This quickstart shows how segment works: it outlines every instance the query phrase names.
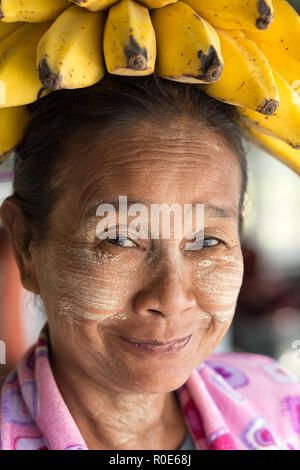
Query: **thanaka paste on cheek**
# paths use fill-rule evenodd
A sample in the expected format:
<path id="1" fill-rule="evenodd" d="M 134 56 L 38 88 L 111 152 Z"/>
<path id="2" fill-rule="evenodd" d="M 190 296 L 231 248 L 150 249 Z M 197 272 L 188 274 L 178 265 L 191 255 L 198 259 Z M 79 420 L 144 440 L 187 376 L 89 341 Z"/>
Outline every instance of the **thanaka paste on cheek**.
<path id="1" fill-rule="evenodd" d="M 124 304 L 124 299 L 128 298 L 128 290 L 127 285 L 131 280 L 132 274 L 126 272 L 126 283 L 123 275 L 118 271 L 116 262 L 117 256 L 104 251 L 97 253 L 92 249 L 85 247 L 68 247 L 64 250 L 58 245 L 51 244 L 47 253 L 46 271 L 48 280 L 51 287 L 52 295 L 55 295 L 55 315 L 59 317 L 63 316 L 71 322 L 78 320 L 94 320 L 100 323 L 114 318 L 120 320 L 127 318 L 127 314 L 122 311 Z"/>
<path id="2" fill-rule="evenodd" d="M 241 256 L 235 256 L 221 255 L 219 256 L 211 256 L 198 262 L 198 268 L 196 272 L 196 283 L 203 296 L 203 303 L 207 306 L 207 310 L 210 312 L 214 319 L 220 322 L 230 322 L 234 313 L 237 299 L 240 289 L 243 277 L 243 264 Z"/>

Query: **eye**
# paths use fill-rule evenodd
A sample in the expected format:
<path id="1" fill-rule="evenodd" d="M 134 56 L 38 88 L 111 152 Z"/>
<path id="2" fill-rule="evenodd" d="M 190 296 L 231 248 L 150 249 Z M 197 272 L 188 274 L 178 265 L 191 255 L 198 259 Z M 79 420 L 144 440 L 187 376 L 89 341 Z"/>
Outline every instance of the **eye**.
<path id="1" fill-rule="evenodd" d="M 115 238 L 108 238 L 105 240 L 109 243 L 122 247 L 137 247 L 137 245 L 130 239 L 126 237 L 118 236 Z"/>
<path id="2" fill-rule="evenodd" d="M 190 249 L 198 251 L 204 248 L 212 248 L 219 245 L 223 243 L 222 240 L 219 239 L 214 237 L 208 237 L 203 239 L 201 238 L 197 241 L 192 241 L 192 249 L 190 245 L 189 244 L 188 250 Z"/>
<path id="3" fill-rule="evenodd" d="M 203 243 L 203 247 L 207 248 L 210 247 L 215 246 L 221 243 L 222 243 L 222 241 L 216 238 L 212 237 L 207 237 L 209 238 L 205 238 Z M 211 241 L 216 242 L 212 244 Z M 208 244 L 205 243 L 208 241 Z"/>

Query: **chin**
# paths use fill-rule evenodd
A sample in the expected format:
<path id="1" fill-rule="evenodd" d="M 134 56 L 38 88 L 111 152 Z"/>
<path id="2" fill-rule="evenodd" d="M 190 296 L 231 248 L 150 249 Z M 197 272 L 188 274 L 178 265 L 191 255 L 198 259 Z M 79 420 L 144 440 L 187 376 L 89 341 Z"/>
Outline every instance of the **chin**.
<path id="1" fill-rule="evenodd" d="M 127 379 L 127 385 L 124 384 L 122 388 L 126 388 L 128 391 L 153 394 L 160 394 L 172 391 L 182 386 L 187 380 L 193 368 L 191 368 L 186 365 L 183 367 L 177 367 L 175 365 L 172 367 L 167 367 L 159 368 L 153 372 L 153 368 L 141 371 L 136 370 L 133 378 L 128 372 Z M 128 380 L 130 376 L 132 380 Z"/>

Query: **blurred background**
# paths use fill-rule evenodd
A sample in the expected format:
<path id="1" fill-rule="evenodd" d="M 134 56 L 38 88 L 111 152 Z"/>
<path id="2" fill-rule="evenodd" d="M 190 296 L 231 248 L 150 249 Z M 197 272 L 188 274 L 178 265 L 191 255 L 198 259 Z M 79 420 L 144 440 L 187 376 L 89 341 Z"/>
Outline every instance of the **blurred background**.
<path id="1" fill-rule="evenodd" d="M 245 228 L 242 244 L 245 267 L 243 283 L 238 300 L 234 320 L 226 335 L 216 349 L 216 352 L 237 351 L 264 354 L 272 357 L 278 361 L 282 368 L 300 380 L 300 178 L 295 173 L 273 157 L 244 141 L 247 152 L 249 182 L 245 205 Z M 0 220 L 0 375 L 4 374 L 16 364 L 24 352 L 37 338 L 46 318 L 41 298 L 24 289 L 22 285 L 9 240 Z M 12 193 L 13 165 L 13 154 L 0 166 L 0 206 L 5 197 Z M 300 0 L 291 0 L 290 2 L 300 14 Z"/>

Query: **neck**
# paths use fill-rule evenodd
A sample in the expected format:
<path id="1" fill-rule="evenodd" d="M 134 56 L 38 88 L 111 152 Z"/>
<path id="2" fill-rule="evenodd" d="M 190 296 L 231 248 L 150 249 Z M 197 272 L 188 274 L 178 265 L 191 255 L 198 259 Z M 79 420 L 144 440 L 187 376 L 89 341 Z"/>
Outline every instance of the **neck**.
<path id="1" fill-rule="evenodd" d="M 174 392 L 169 392 L 162 394 L 147 394 L 136 392 L 130 392 L 109 388 L 103 384 L 96 383 L 92 378 L 72 366 L 64 367 L 65 361 L 57 360 L 53 350 L 51 356 L 51 366 L 56 383 L 73 418 L 87 445 L 90 450 L 122 449 L 178 449 L 184 440 L 186 432 L 186 427 L 183 413 Z"/>

